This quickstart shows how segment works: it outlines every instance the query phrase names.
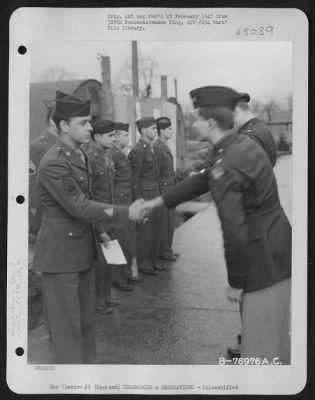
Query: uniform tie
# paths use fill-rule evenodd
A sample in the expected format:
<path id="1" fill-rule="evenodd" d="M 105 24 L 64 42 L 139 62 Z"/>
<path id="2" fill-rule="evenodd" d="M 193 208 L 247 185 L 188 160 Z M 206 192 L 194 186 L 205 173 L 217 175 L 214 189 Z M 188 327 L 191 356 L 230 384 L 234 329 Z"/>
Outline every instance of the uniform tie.
<path id="1" fill-rule="evenodd" d="M 86 165 L 85 155 L 84 154 L 82 150 L 80 148 L 78 154 L 84 165 Z"/>

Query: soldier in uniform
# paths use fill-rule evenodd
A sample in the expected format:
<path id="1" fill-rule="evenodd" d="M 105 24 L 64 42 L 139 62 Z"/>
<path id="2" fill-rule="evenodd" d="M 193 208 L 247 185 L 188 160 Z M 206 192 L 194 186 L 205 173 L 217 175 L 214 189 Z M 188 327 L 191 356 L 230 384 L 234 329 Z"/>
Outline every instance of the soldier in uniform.
<path id="1" fill-rule="evenodd" d="M 33 265 L 33 269 L 42 273 L 42 293 L 46 302 L 53 349 L 56 363 L 73 364 L 94 363 L 96 359 L 95 318 L 95 288 L 93 263 L 96 257 L 96 245 L 93 224 L 108 222 L 122 226 L 128 224 L 128 218 L 135 221 L 142 221 L 142 214 L 138 202 L 128 208 L 110 205 L 92 200 L 92 172 L 86 156 L 80 149 L 81 144 L 89 142 L 91 127 L 90 122 L 90 101 L 84 101 L 73 95 L 68 95 L 58 91 L 56 95 L 56 107 L 53 118 L 59 133 L 56 143 L 46 152 L 41 161 L 38 170 L 37 182 L 41 201 L 43 206 L 43 216 L 36 243 Z M 102 241 L 101 231 L 99 236 Z"/>
<path id="2" fill-rule="evenodd" d="M 114 171 L 112 162 L 108 150 L 112 147 L 113 141 L 115 135 L 113 122 L 109 120 L 103 120 L 92 123 L 91 140 L 89 147 L 86 153 L 92 167 L 93 179 L 92 193 L 94 200 L 113 204 L 113 177 Z M 98 251 L 98 259 L 95 265 L 96 283 L 95 289 L 96 291 L 96 312 L 102 314 L 108 314 L 112 312 L 111 306 L 116 306 L 121 303 L 116 299 L 112 298 L 111 294 L 113 267 L 107 263 L 101 251 Z M 113 227 L 108 223 L 101 226 L 104 232 L 103 236 L 106 238 L 106 242 L 110 242 L 113 232 Z"/>
<path id="3" fill-rule="evenodd" d="M 235 127 L 237 128 L 240 135 L 245 135 L 257 142 L 264 150 L 268 156 L 273 168 L 276 164 L 277 154 L 276 144 L 273 137 L 266 124 L 260 120 L 251 112 L 248 104 L 250 100 L 250 95 L 247 93 L 240 93 L 239 99 L 234 110 Z M 240 357 L 241 351 L 241 334 L 238 334 L 236 338 L 236 343 L 227 349 L 228 356 L 232 358 L 236 357 Z"/>
<path id="4" fill-rule="evenodd" d="M 130 152 L 129 157 L 132 173 L 133 198 L 149 200 L 154 198 L 160 194 L 159 183 L 159 177 L 157 159 L 153 146 L 153 143 L 156 137 L 156 120 L 152 117 L 144 117 L 136 121 L 137 128 L 140 134 L 140 139 Z M 140 273 L 153 276 L 157 275 L 157 270 L 163 270 L 166 268 L 158 265 L 161 233 L 161 210 L 156 210 L 149 216 L 148 221 L 144 224 L 139 224 L 137 228 L 136 247 L 136 251 L 137 263 Z"/>
<path id="5" fill-rule="evenodd" d="M 238 129 L 238 133 L 241 135 L 245 135 L 256 141 L 266 152 L 270 160 L 272 166 L 274 167 L 276 163 L 277 155 L 276 143 L 270 131 L 265 123 L 257 118 L 250 110 L 248 103 L 250 100 L 249 94 L 245 93 L 241 93 L 238 101 L 234 110 L 235 125 Z"/>
<path id="6" fill-rule="evenodd" d="M 166 142 L 171 139 L 173 133 L 171 121 L 168 117 L 161 117 L 156 120 L 157 124 L 158 139 L 154 142 L 154 149 L 157 156 L 159 169 L 159 181 L 161 194 L 165 193 L 174 186 L 176 182 L 173 157 L 172 153 Z M 161 241 L 159 255 L 160 259 L 168 261 L 176 261 L 179 255 L 172 250 L 172 246 L 175 226 L 175 209 L 169 210 L 165 207 L 162 208 L 163 215 L 162 228 Z"/>
<path id="7" fill-rule="evenodd" d="M 114 140 L 114 144 L 111 150 L 111 156 L 114 168 L 114 177 L 113 192 L 114 204 L 129 206 L 132 202 L 132 178 L 130 162 L 126 153 L 129 143 L 129 123 L 114 122 L 114 127 L 116 134 Z M 135 224 L 130 222 L 128 229 L 116 229 L 114 235 L 118 240 L 121 246 L 128 264 L 114 269 L 117 271 L 114 284 L 116 288 L 124 290 L 126 283 L 139 283 L 143 280 L 138 275 L 138 271 L 136 261 L 136 237 Z"/>
<path id="8" fill-rule="evenodd" d="M 46 152 L 56 141 L 56 128 L 51 118 L 54 108 L 54 102 L 45 102 L 46 110 L 46 128 L 44 132 L 30 143 L 29 156 L 29 201 L 30 213 L 29 223 L 30 227 L 29 231 L 30 235 L 36 237 L 39 229 L 42 213 L 42 209 L 39 197 L 38 189 L 36 184 L 37 170 L 42 157 Z"/>
<path id="9" fill-rule="evenodd" d="M 208 134 L 204 132 L 213 145 L 213 156 L 210 167 L 202 173 L 196 175 L 181 183 L 167 193 L 143 206 L 148 210 L 165 204 L 170 209 L 182 202 L 200 195 L 210 189 L 217 207 L 223 234 L 225 258 L 229 284 L 226 290 L 228 301 L 241 304 L 242 332 L 241 357 L 259 357 L 261 361 L 266 358 L 271 363 L 275 356 L 284 364 L 290 363 L 290 336 L 291 250 L 291 226 L 280 204 L 276 179 L 268 156 L 256 142 L 245 136 L 236 134 L 232 129 L 234 121 L 233 112 L 240 94 L 226 87 L 209 86 L 192 91 L 191 95 L 195 108 L 197 108 L 203 125 L 208 127 Z"/>

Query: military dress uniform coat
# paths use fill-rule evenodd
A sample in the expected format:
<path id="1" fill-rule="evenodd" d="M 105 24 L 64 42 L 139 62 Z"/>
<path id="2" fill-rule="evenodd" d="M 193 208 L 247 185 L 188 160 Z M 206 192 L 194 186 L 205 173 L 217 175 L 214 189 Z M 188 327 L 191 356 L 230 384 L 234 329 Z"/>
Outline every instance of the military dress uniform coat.
<path id="1" fill-rule="evenodd" d="M 275 141 L 270 131 L 264 122 L 257 118 L 253 118 L 248 121 L 241 127 L 239 129 L 238 133 L 241 135 L 245 135 L 256 141 L 265 151 L 267 154 L 273 167 L 275 166 L 277 158 L 277 150 Z"/>
<path id="2" fill-rule="evenodd" d="M 241 353 L 242 357 L 266 357 L 269 361 L 278 356 L 282 362 L 289 363 L 289 340 L 291 256 L 291 226 L 280 204 L 276 181 L 268 156 L 254 140 L 231 133 L 218 142 L 213 149 L 213 158 L 209 169 L 185 181 L 163 196 L 166 206 L 172 207 L 181 202 L 199 195 L 210 189 L 217 207 L 222 229 L 229 285 L 233 287 L 245 290 L 241 306 L 242 328 L 242 344 Z"/>
<path id="3" fill-rule="evenodd" d="M 129 157 L 132 174 L 132 182 L 133 196 L 134 200 L 142 198 L 146 200 L 150 200 L 160 195 L 159 176 L 157 158 L 153 148 L 141 139 L 140 139 L 130 152 Z M 146 223 L 138 224 L 137 229 L 136 247 L 137 259 L 137 263 L 140 271 L 145 270 L 152 271 L 156 267 L 159 255 L 161 232 L 161 210 L 157 209 L 151 213 Z"/>
<path id="4" fill-rule="evenodd" d="M 42 208 L 39 196 L 38 188 L 36 184 L 36 180 L 38 167 L 41 160 L 43 156 L 50 147 L 56 142 L 56 138 L 50 133 L 49 134 L 48 130 L 31 142 L 29 152 L 29 212 L 30 232 L 37 234 L 41 222 L 42 212 Z"/>
<path id="5" fill-rule="evenodd" d="M 112 161 L 109 152 L 98 147 L 92 140 L 86 153 L 91 166 L 93 177 L 92 191 L 93 199 L 97 201 L 113 204 L 113 178 L 114 170 Z M 110 299 L 111 295 L 111 288 L 113 280 L 113 267 L 107 263 L 102 253 L 100 246 L 97 247 L 98 255 L 97 260 L 95 263 L 95 273 L 96 307 L 104 305 L 106 301 Z M 114 227 L 109 223 L 103 223 L 97 226 L 99 232 L 103 230 L 105 232 L 113 239 Z M 122 229 L 126 229 L 126 226 L 122 226 Z"/>
<path id="6" fill-rule="evenodd" d="M 108 221 L 118 224 L 128 224 L 128 209 L 116 207 L 112 218 L 106 214 L 106 210 L 113 206 L 91 200 L 92 172 L 86 157 L 84 163 L 80 158 L 79 154 L 59 139 L 44 155 L 39 165 L 37 180 L 41 202 L 43 207 L 43 216 L 35 248 L 33 269 L 42 272 L 43 288 L 43 294 L 46 304 L 55 358 L 55 363 L 94 363 L 96 356 L 95 352 L 94 289 L 94 270 L 92 266 L 96 256 L 96 245 L 93 224 Z"/>
<path id="7" fill-rule="evenodd" d="M 213 157 L 210 168 L 188 179 L 177 185 L 170 191 L 163 195 L 164 201 L 167 207 L 171 208 L 182 202 L 190 200 L 210 190 L 217 206 L 222 227 L 229 284 L 233 287 L 243 289 L 247 292 L 263 289 L 291 276 L 291 226 L 280 205 L 276 180 L 270 163 L 265 152 L 252 140 L 244 136 L 237 136 L 233 132 L 213 147 Z"/>
<path id="8" fill-rule="evenodd" d="M 116 147 L 113 147 L 110 152 L 114 170 L 113 189 L 113 194 L 114 204 L 127 206 L 131 205 L 133 200 L 132 189 L 132 175 L 130 163 L 128 157 L 123 151 Z M 119 241 L 129 266 L 131 265 L 133 259 L 136 255 L 136 237 L 135 224 L 130 221 L 127 229 L 116 229 L 114 234 Z M 122 271 L 122 275 L 126 275 L 126 271 Z"/>
<path id="9" fill-rule="evenodd" d="M 105 151 L 101 149 L 93 142 L 91 142 L 89 148 L 86 153 L 90 163 L 92 171 L 93 177 L 92 194 L 94 200 L 111 204 L 113 204 L 113 190 L 114 168 L 109 151 Z M 104 230 L 110 233 L 110 224 L 104 224 Z"/>
<path id="10" fill-rule="evenodd" d="M 164 142 L 159 139 L 158 138 L 154 144 L 154 149 L 156 153 L 158 162 L 159 174 L 159 182 L 161 195 L 165 193 L 169 190 L 175 185 L 176 181 L 174 169 L 174 162 L 172 153 L 169 147 Z M 169 210 L 165 207 L 163 207 L 163 217 L 160 249 L 159 256 L 163 258 L 164 257 L 172 256 L 173 254 L 172 246 L 174 234 L 175 224 L 175 209 Z"/>

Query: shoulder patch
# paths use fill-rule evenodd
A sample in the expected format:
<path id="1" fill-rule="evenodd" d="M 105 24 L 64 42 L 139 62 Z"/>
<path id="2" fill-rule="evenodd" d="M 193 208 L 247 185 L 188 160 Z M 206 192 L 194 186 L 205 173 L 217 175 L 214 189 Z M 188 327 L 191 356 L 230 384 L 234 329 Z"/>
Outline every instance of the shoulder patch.
<path id="1" fill-rule="evenodd" d="M 29 175 L 35 175 L 37 173 L 37 169 L 35 163 L 31 160 L 29 160 Z"/>
<path id="2" fill-rule="evenodd" d="M 211 173 L 212 177 L 217 180 L 218 179 L 220 179 L 224 174 L 224 169 L 220 166 L 214 166 L 216 167 L 212 168 Z"/>
<path id="3" fill-rule="evenodd" d="M 80 190 L 75 183 L 71 177 L 67 176 L 65 177 L 63 177 L 62 186 L 63 189 L 67 194 L 72 195 L 78 194 Z"/>

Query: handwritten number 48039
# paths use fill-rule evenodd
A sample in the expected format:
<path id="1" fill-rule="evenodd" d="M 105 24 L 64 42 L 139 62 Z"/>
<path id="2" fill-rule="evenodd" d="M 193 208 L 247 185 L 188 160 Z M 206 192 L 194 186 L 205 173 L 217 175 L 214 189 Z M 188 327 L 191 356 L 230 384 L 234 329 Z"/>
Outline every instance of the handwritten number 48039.
<path id="1" fill-rule="evenodd" d="M 237 37 L 244 36 L 263 36 L 268 34 L 268 35 L 272 36 L 274 31 L 274 27 L 272 26 L 261 26 L 257 28 L 247 28 L 249 27 L 242 28 L 238 28 L 235 34 L 235 36 L 239 36 Z"/>

